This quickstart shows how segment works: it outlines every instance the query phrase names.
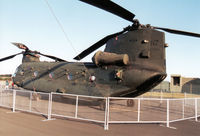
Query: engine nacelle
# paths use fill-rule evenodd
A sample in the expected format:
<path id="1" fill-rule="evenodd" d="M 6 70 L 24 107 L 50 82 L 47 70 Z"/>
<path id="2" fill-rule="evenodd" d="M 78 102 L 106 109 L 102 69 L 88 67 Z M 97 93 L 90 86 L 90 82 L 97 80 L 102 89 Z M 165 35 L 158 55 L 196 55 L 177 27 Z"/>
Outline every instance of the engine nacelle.
<path id="1" fill-rule="evenodd" d="M 99 51 L 97 52 L 96 52 L 92 59 L 93 63 L 94 63 L 98 66 L 109 65 L 128 65 L 129 63 L 129 58 L 127 54 L 120 54 L 105 52 Z"/>

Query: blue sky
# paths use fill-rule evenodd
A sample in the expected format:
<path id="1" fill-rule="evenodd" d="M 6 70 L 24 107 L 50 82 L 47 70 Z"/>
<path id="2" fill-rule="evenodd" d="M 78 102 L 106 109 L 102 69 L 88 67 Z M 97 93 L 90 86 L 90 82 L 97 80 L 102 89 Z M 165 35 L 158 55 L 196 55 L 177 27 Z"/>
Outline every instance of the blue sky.
<path id="1" fill-rule="evenodd" d="M 120 31 L 125 27 L 132 24 L 131 23 L 117 16 L 86 4 L 77 0 L 48 0 L 58 19 L 62 25 L 67 36 L 66 38 L 58 24 L 48 8 L 48 7 L 44 0 L 0 0 L 0 58 L 20 52 L 21 51 L 9 42 L 21 42 L 28 46 L 30 49 L 39 51 L 43 53 L 53 55 L 70 61 L 74 61 L 72 58 L 85 49 L 103 37 L 109 34 Z M 112 0 L 116 3 L 122 6 L 135 14 L 137 19 L 139 19 L 141 24 L 150 24 L 153 26 L 165 27 L 193 32 L 200 33 L 200 1 L 196 0 Z M 166 41 L 169 45 L 166 52 L 167 60 L 167 71 L 168 75 L 173 74 L 180 74 L 189 77 L 200 77 L 200 65 L 199 61 L 200 57 L 200 38 L 196 38 L 166 33 Z M 13 59 L 0 63 L 0 74 L 8 74 L 14 72 L 16 67 L 21 63 L 22 56 L 18 56 Z M 92 54 L 82 61 L 90 61 Z M 42 58 L 42 60 L 48 60 L 50 59 Z M 101 48 L 102 51 L 105 48 Z"/>

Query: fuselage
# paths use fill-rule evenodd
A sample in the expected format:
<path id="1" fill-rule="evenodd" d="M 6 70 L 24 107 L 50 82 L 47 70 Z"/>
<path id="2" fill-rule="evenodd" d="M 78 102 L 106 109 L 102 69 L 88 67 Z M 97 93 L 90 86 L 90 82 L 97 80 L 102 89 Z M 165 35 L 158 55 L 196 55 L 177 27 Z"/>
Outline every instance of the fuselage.
<path id="1" fill-rule="evenodd" d="M 127 65 L 108 65 L 98 66 L 93 63 L 71 62 L 25 62 L 20 65 L 16 71 L 14 78 L 14 82 L 19 86 L 27 89 L 44 92 L 57 92 L 75 94 L 81 95 L 98 96 L 115 96 L 119 97 L 123 96 L 128 97 L 134 97 L 144 93 L 148 91 L 160 83 L 166 76 L 165 44 L 164 33 L 155 30 L 144 28 L 146 29 L 141 29 L 130 31 L 115 38 L 109 40 L 104 51 L 106 52 L 118 54 L 127 54 L 129 58 L 130 63 Z"/>

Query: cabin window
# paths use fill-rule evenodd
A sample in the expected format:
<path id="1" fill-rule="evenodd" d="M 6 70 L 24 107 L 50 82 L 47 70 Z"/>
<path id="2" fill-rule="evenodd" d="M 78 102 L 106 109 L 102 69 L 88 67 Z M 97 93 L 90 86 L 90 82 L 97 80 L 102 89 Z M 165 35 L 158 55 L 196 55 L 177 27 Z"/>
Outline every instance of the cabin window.
<path id="1" fill-rule="evenodd" d="M 50 74 L 49 72 L 49 77 L 52 78 L 54 77 L 54 73 L 52 71 Z"/>
<path id="2" fill-rule="evenodd" d="M 38 71 L 35 71 L 34 73 L 34 77 L 37 77 L 38 75 Z"/>
<path id="3" fill-rule="evenodd" d="M 20 65 L 16 70 L 14 74 L 15 77 L 17 73 L 18 74 L 19 72 L 20 75 L 24 75 L 24 71 Z"/>
<path id="4" fill-rule="evenodd" d="M 67 74 L 67 78 L 68 80 L 72 80 L 73 79 L 73 75 L 71 74 Z"/>

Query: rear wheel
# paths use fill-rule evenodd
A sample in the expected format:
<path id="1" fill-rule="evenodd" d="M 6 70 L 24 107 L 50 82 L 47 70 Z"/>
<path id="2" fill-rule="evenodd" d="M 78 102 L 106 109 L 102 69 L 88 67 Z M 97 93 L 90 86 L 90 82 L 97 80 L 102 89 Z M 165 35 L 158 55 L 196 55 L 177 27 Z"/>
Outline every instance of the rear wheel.
<path id="1" fill-rule="evenodd" d="M 127 102 L 127 106 L 130 107 L 134 107 L 135 103 L 133 99 L 128 99 Z"/>
<path id="2" fill-rule="evenodd" d="M 100 105 L 100 110 L 106 111 L 105 110 L 106 105 L 104 104 L 106 104 L 104 100 L 100 101 L 99 107 Z"/>

